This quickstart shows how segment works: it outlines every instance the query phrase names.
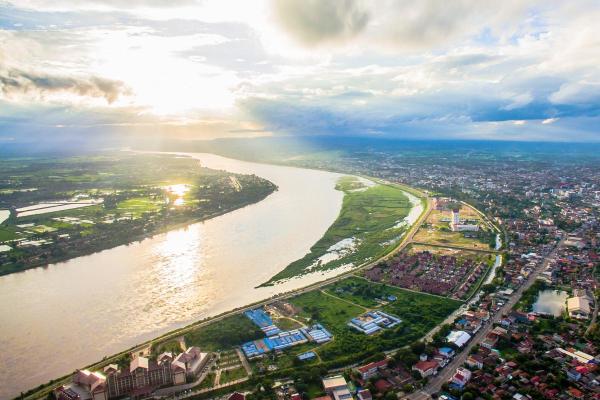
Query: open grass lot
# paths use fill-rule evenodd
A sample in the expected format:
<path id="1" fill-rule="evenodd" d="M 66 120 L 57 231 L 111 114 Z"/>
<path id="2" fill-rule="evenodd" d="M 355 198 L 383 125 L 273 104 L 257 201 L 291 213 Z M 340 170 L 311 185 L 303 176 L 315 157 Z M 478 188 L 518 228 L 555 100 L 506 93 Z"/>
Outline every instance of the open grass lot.
<path id="1" fill-rule="evenodd" d="M 395 287 L 383 284 L 376 284 L 361 278 L 355 278 L 354 277 L 339 281 L 327 287 L 326 292 L 338 297 L 352 302 L 363 307 L 371 309 L 380 307 L 383 303 L 375 299 L 385 299 L 391 295 L 398 297 L 404 294 L 403 290 Z"/>
<path id="2" fill-rule="evenodd" d="M 462 204 L 459 212 L 461 220 L 467 220 L 469 224 L 478 224 L 480 227 L 480 231 L 471 233 L 459 232 L 452 232 L 450 228 L 451 210 L 433 210 L 428 217 L 426 221 L 418 231 L 414 238 L 414 242 L 433 244 L 443 246 L 454 246 L 477 250 L 492 250 L 490 244 L 493 243 L 494 233 L 482 218 L 479 213 L 470 207 Z M 465 237 L 470 234 L 477 237 Z"/>
<path id="3" fill-rule="evenodd" d="M 420 244 L 412 244 L 407 247 L 406 251 L 407 251 L 411 254 L 427 251 L 433 254 L 442 256 L 442 255 L 446 256 L 463 257 L 472 259 L 478 261 L 486 261 L 493 260 L 494 257 L 493 254 L 485 253 L 475 250 L 467 250 L 444 247 L 436 246 L 432 246 Z"/>
<path id="4" fill-rule="evenodd" d="M 135 217 L 139 217 L 145 213 L 153 213 L 158 211 L 162 209 L 164 205 L 164 200 L 157 200 L 147 197 L 136 197 L 121 201 L 117 204 L 117 208 L 119 212 L 126 213 L 131 213 Z"/>
<path id="5" fill-rule="evenodd" d="M 302 325 L 298 322 L 292 319 L 285 317 L 281 317 L 279 318 L 275 318 L 274 320 L 274 324 L 284 331 L 287 330 L 297 329 L 302 327 Z"/>
<path id="6" fill-rule="evenodd" d="M 466 238 L 464 237 L 464 233 L 460 232 L 443 231 L 430 228 L 421 227 L 414 238 L 414 242 L 433 244 L 443 246 L 454 246 L 477 250 L 492 250 L 488 242 L 483 242 L 478 239 Z"/>
<path id="7" fill-rule="evenodd" d="M 268 284 L 312 271 L 332 269 L 342 266 L 358 266 L 386 254 L 396 247 L 406 227 L 398 225 L 409 213 L 411 205 L 403 191 L 399 187 L 374 183 L 370 186 L 365 185 L 364 180 L 354 177 L 344 177 L 338 182 L 337 189 L 345 192 L 342 208 L 338 217 L 319 241 L 311 247 L 310 252 L 300 259 L 292 263 L 282 271 L 273 277 Z M 343 241 L 349 242 L 346 247 L 340 245 Z M 335 259 L 319 259 L 324 256 Z"/>
<path id="8" fill-rule="evenodd" d="M 0 242 L 13 240 L 17 238 L 16 232 L 15 228 L 12 227 L 0 226 Z"/>
<path id="9" fill-rule="evenodd" d="M 195 386 L 194 389 L 198 390 L 202 389 L 206 389 L 214 387 L 214 386 L 216 375 L 214 372 L 209 372 L 199 385 Z"/>
<path id="10" fill-rule="evenodd" d="M 243 314 L 236 314 L 214 322 L 190 332 L 185 335 L 186 342 L 188 346 L 197 346 L 204 350 L 213 351 L 228 350 L 245 342 L 258 339 L 264 337 L 264 333 Z"/>
<path id="11" fill-rule="evenodd" d="M 178 340 L 171 340 L 169 341 L 163 342 L 159 344 L 152 347 L 152 353 L 156 355 L 160 354 L 164 352 L 172 352 L 173 354 L 177 354 L 182 352 L 181 346 Z"/>
<path id="12" fill-rule="evenodd" d="M 310 318 L 321 323 L 335 335 L 334 341 L 318 347 L 318 352 L 324 362 L 330 365 L 347 365 L 381 351 L 399 348 L 421 338 L 463 303 L 458 301 L 379 285 L 353 276 L 324 289 L 331 292 L 333 286 L 338 288 L 344 285 L 357 288 L 345 299 L 336 299 L 320 291 L 313 291 L 290 299 L 291 303 L 302 308 L 301 317 Z M 398 299 L 382 307 L 384 311 L 400 317 L 403 322 L 396 327 L 372 336 L 367 336 L 352 329 L 346 325 L 350 319 L 366 311 L 364 306 L 372 304 L 372 296 L 376 297 L 389 290 Z M 352 303 L 352 299 L 361 305 Z"/>
<path id="13" fill-rule="evenodd" d="M 224 369 L 221 373 L 220 380 L 219 384 L 225 384 L 233 381 L 238 380 L 247 376 L 247 374 L 244 368 L 243 367 L 240 367 L 231 369 L 225 370 Z"/>

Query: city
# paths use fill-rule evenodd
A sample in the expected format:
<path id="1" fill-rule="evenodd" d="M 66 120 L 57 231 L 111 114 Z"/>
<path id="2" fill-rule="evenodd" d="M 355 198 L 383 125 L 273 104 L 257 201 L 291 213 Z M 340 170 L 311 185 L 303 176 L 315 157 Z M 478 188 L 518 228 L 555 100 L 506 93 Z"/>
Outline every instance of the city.
<path id="1" fill-rule="evenodd" d="M 0 400 L 600 400 L 600 23 L 600 6 L 596 0 L 570 2 L 529 0 L 499 2 L 423 0 L 134 0 L 4 0 L 0 2 Z"/>

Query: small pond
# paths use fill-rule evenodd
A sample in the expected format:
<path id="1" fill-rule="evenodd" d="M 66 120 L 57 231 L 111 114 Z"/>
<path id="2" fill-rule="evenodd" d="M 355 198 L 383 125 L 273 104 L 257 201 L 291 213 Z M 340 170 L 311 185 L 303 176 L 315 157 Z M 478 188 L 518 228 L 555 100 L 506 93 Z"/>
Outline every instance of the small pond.
<path id="1" fill-rule="evenodd" d="M 537 301 L 533 305 L 533 311 L 542 314 L 557 316 L 561 315 L 565 309 L 565 304 L 568 297 L 568 293 L 564 291 L 554 290 L 543 290 L 538 293 Z"/>

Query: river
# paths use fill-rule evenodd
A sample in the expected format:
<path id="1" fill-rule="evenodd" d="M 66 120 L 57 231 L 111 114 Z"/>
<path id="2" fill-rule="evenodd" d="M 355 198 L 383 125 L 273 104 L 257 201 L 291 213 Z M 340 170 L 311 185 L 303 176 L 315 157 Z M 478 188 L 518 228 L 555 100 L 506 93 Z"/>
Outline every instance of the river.
<path id="1" fill-rule="evenodd" d="M 278 184 L 279 190 L 260 202 L 212 219 L 137 242 L 57 264 L 0 277 L 0 398 L 4 399 L 80 367 L 191 322 L 266 298 L 277 293 L 306 285 L 325 278 L 321 275 L 306 276 L 278 286 L 255 289 L 291 262 L 303 256 L 334 221 L 341 207 L 343 193 L 334 189 L 338 174 L 319 171 L 238 161 L 208 154 L 194 154 L 204 166 L 239 173 L 255 174 Z"/>
<path id="2" fill-rule="evenodd" d="M 293 261 L 305 255 L 338 216 L 344 193 L 333 189 L 340 175 L 328 172 L 239 161 L 210 154 L 188 154 L 200 160 L 202 166 L 238 173 L 258 175 L 275 183 L 280 189 L 262 201 L 201 223 L 197 223 L 137 242 L 57 264 L 0 277 L 0 398 L 5 399 L 100 359 L 192 322 L 217 314 L 334 276 L 342 271 L 310 274 L 272 287 L 256 288 Z"/>

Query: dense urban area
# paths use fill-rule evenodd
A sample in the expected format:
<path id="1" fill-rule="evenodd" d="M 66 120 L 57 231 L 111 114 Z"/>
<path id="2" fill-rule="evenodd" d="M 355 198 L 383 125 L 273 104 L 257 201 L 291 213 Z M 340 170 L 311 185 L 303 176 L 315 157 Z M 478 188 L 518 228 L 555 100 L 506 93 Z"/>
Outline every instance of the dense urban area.
<path id="1" fill-rule="evenodd" d="M 391 150 L 379 147 L 309 153 L 291 158 L 284 152 L 268 161 L 367 176 L 407 185 L 421 191 L 428 204 L 422 219 L 404 236 L 405 244 L 392 256 L 300 294 L 278 299 L 162 339 L 88 370 L 78 370 L 62 384 L 44 392 L 51 398 L 104 400 L 119 397 L 265 399 L 298 400 L 397 399 L 589 399 L 600 398 L 600 328 L 598 324 L 598 214 L 600 202 L 600 180 L 598 158 L 488 150 L 477 148 L 418 152 Z"/>

